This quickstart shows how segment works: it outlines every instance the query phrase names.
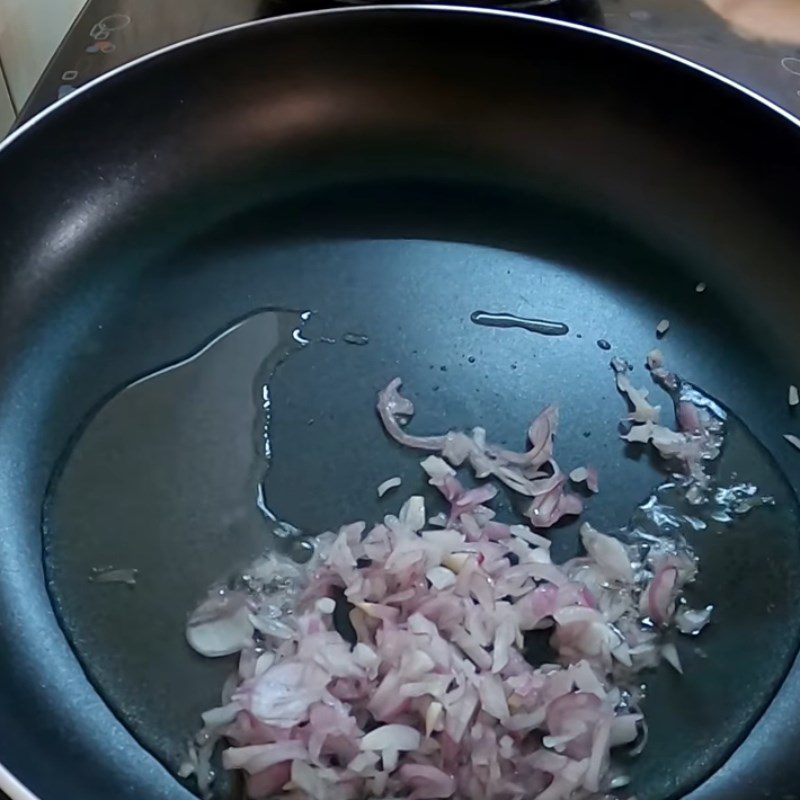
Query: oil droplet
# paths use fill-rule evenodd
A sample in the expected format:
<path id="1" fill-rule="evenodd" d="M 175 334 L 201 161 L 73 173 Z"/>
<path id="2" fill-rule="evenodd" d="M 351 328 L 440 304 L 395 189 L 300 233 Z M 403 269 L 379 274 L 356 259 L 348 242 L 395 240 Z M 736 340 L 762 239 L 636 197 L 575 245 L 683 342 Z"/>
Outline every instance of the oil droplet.
<path id="1" fill-rule="evenodd" d="M 299 539 L 294 542 L 289 554 L 292 559 L 298 563 L 306 563 L 311 559 L 315 551 L 314 545 L 310 541 L 303 539 Z"/>
<path id="2" fill-rule="evenodd" d="M 369 340 L 368 336 L 362 334 L 352 333 L 345 333 L 342 338 L 344 342 L 348 344 L 360 346 L 364 346 L 368 344 Z"/>
<path id="3" fill-rule="evenodd" d="M 611 349 L 611 344 L 607 340 L 603 339 L 598 339 L 596 343 L 601 350 L 608 351 Z"/>
<path id="4" fill-rule="evenodd" d="M 102 567 L 93 567 L 90 572 L 89 580 L 95 583 L 124 584 L 131 588 L 135 588 L 138 570 L 134 568 L 120 568 L 109 565 Z"/>
<path id="5" fill-rule="evenodd" d="M 503 312 L 497 313 L 492 313 L 484 311 L 475 311 L 470 315 L 470 319 L 473 323 L 490 327 L 505 328 L 520 328 L 535 333 L 548 336 L 562 336 L 569 333 L 569 327 L 564 323 L 535 318 L 530 319 Z"/>

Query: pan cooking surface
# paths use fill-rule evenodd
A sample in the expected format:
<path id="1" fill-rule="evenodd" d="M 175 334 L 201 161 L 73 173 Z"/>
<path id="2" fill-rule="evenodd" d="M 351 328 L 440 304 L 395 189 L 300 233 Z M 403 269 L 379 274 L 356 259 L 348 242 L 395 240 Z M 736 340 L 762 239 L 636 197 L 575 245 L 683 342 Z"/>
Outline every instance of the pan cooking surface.
<path id="1" fill-rule="evenodd" d="M 46 519 L 48 582 L 63 625 L 94 683 L 140 740 L 175 770 L 203 710 L 215 704 L 231 660 L 211 662 L 190 652 L 182 634 L 187 614 L 207 587 L 276 542 L 256 505 L 256 489 L 264 469 L 262 384 L 270 388 L 272 466 L 266 478 L 267 501 L 276 515 L 309 532 L 361 518 L 378 519 L 398 502 L 375 499 L 374 487 L 385 477 L 401 473 L 407 491 L 425 490 L 416 456 L 386 441 L 373 410 L 376 391 L 398 373 L 419 400 L 414 429 L 432 431 L 482 422 L 512 446 L 532 414 L 551 400 L 562 405 L 559 449 L 572 461 L 598 464 L 603 488 L 583 517 L 606 529 L 618 529 L 663 477 L 640 448 L 626 449 L 615 424 L 624 411 L 608 362 L 613 354 L 632 359 L 638 382 L 649 383 L 643 356 L 656 343 L 655 324 L 666 315 L 673 326 L 659 347 L 683 374 L 712 390 L 722 386 L 732 351 L 743 348 L 743 370 L 762 371 L 712 289 L 698 296 L 689 277 L 663 293 L 663 278 L 638 287 L 602 278 L 575 253 L 558 262 L 540 254 L 527 223 L 529 248 L 513 251 L 482 244 L 431 239 L 378 238 L 378 214 L 371 237 L 306 241 L 301 231 L 268 238 L 246 220 L 223 228 L 157 267 L 154 285 L 145 280 L 139 292 L 158 303 L 116 308 L 111 326 L 91 335 L 99 358 L 151 329 L 150 370 L 186 353 L 187 329 L 205 332 L 192 348 L 219 331 L 226 309 L 214 296 L 225 273 L 227 300 L 240 316 L 256 305 L 315 309 L 302 331 L 308 346 L 291 345 L 300 314 L 262 311 L 233 326 L 195 357 L 117 392 L 86 422 L 56 480 Z M 766 450 L 734 418 L 719 474 L 757 483 L 776 507 L 757 509 L 731 526 L 717 525 L 692 537 L 702 565 L 694 602 L 715 604 L 714 624 L 697 639 L 679 640 L 686 677 L 661 669 L 651 679 L 646 707 L 652 738 L 644 756 L 631 762 L 638 796 L 655 800 L 686 790 L 716 766 L 752 724 L 788 668 L 800 628 L 800 561 L 797 508 L 793 493 Z M 565 322 L 571 331 L 563 338 L 475 325 L 469 316 L 479 306 Z M 663 267 L 659 254 L 601 230 L 592 246 L 629 269 Z M 136 588 L 88 582 L 92 567 L 108 564 L 139 569 Z M 577 551 L 577 524 L 553 532 L 562 558 Z M 499 194 L 512 219 L 529 219 L 519 198 Z M 362 190 L 359 205 L 390 198 L 397 188 Z M 369 339 L 366 347 L 349 345 L 341 336 L 355 330 Z M 311 276 L 335 270 L 336 278 L 318 290 Z M 319 211 L 291 211 L 327 228 Z M 276 352 L 294 351 L 273 373 Z M 596 346 L 599 337 L 613 343 L 611 353 Z M 493 213 L 485 211 L 489 239 Z M 397 207 L 391 222 L 403 222 Z"/>
<path id="2" fill-rule="evenodd" d="M 422 432 L 484 423 L 495 439 L 520 447 L 519 432 L 545 402 L 561 404 L 559 451 L 567 462 L 596 464 L 603 484 L 586 517 L 602 530 L 620 527 L 663 478 L 647 457 L 624 448 L 615 429 L 624 409 L 607 362 L 615 354 L 632 360 L 636 385 L 648 384 L 643 362 L 662 317 L 672 324 L 660 346 L 672 367 L 730 408 L 736 417 L 721 470 L 735 471 L 777 501 L 726 529 L 693 538 L 703 566 L 693 601 L 716 605 L 714 624 L 697 639 L 680 644 L 686 677 L 660 670 L 649 682 L 650 747 L 631 767 L 638 797 L 659 800 L 680 795 L 726 764 L 692 794 L 693 800 L 748 800 L 756 794 L 796 795 L 800 782 L 792 743 L 800 736 L 800 672 L 791 666 L 800 632 L 797 502 L 800 461 L 781 436 L 798 429 L 786 405 L 786 387 L 797 379 L 796 169 L 800 154 L 796 125 L 729 86 L 666 58 L 594 33 L 483 12 L 382 8 L 271 21 L 176 49 L 79 93 L 0 151 L 0 223 L 0 564 L 0 758 L 44 800 L 71 793 L 87 800 L 184 800 L 192 794 L 171 775 L 203 710 L 214 704 L 230 663 L 195 658 L 183 640 L 183 620 L 207 587 L 270 542 L 253 495 L 264 469 L 258 392 L 278 322 L 265 309 L 312 310 L 302 332 L 309 339 L 270 376 L 273 459 L 266 478 L 270 508 L 309 532 L 395 510 L 373 487 L 399 473 L 408 492 L 421 486 L 416 456 L 387 442 L 374 415 L 375 392 L 398 374 L 419 406 L 412 426 Z M 558 337 L 474 323 L 475 312 L 546 320 L 570 328 Z M 91 570 L 106 566 L 139 569 L 135 588 L 89 581 Z M 575 528 L 567 525 L 552 532 L 561 556 L 575 551 Z M 189 362 L 132 387 L 132 382 L 190 358 Z M 221 798 L 237 789 L 222 782 Z"/>

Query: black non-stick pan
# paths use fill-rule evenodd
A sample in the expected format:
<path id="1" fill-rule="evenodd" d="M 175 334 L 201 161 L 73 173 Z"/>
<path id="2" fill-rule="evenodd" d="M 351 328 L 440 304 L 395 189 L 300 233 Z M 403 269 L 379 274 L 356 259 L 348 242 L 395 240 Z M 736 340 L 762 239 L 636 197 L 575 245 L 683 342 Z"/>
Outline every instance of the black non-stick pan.
<path id="1" fill-rule="evenodd" d="M 309 342 L 270 375 L 272 458 L 267 483 L 271 507 L 307 532 L 396 510 L 374 495 L 377 482 L 400 473 L 409 489 L 422 488 L 416 458 L 386 440 L 374 414 L 375 391 L 400 374 L 420 407 L 413 424 L 420 432 L 480 424 L 515 446 L 533 413 L 548 401 L 561 404 L 560 453 L 597 464 L 604 484 L 585 515 L 599 528 L 618 528 L 661 479 L 660 466 L 619 440 L 616 423 L 625 410 L 607 363 L 613 354 L 631 360 L 638 383 L 649 381 L 642 364 L 661 318 L 671 322 L 660 346 L 671 367 L 726 405 L 737 425 L 725 468 L 776 499 L 733 524 L 692 538 L 703 567 L 695 598 L 716 605 L 713 625 L 682 646 L 685 676 L 662 669 L 648 678 L 649 746 L 628 765 L 639 800 L 793 798 L 800 794 L 800 668 L 794 662 L 800 631 L 800 533 L 795 488 L 800 486 L 800 455 L 782 437 L 799 428 L 785 397 L 800 368 L 800 132 L 796 121 L 743 89 L 686 62 L 618 37 L 519 15 L 449 8 L 385 7 L 293 16 L 232 29 L 144 58 L 62 101 L 0 146 L 0 760 L 30 791 L 0 774 L 14 800 L 189 798 L 193 785 L 173 777 L 202 710 L 215 704 L 230 663 L 197 657 L 183 641 L 185 617 L 210 584 L 254 556 L 267 540 L 252 476 L 260 416 L 256 379 L 269 348 L 268 331 L 245 324 L 276 308 L 312 312 L 301 334 Z M 130 383 L 192 356 L 242 319 L 227 339 L 231 356 L 178 371 L 151 391 Z M 469 318 L 477 310 L 553 320 L 570 328 L 562 337 L 475 325 Z M 138 569 L 136 587 L 90 580 L 104 565 Z M 576 549 L 575 525 L 563 525 L 550 534 L 562 556 Z M 235 796 L 236 782 L 219 780 L 218 796 Z"/>

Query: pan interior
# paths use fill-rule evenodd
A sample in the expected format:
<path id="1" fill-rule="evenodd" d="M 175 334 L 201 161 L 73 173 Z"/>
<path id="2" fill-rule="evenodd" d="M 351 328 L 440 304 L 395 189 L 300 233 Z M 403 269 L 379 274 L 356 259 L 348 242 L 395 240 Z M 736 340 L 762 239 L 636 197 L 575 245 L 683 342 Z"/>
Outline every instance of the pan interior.
<path id="1" fill-rule="evenodd" d="M 597 465 L 604 486 L 584 517 L 603 530 L 621 527 L 664 476 L 644 453 L 625 449 L 615 428 L 624 411 L 607 362 L 612 354 L 631 359 L 638 384 L 649 380 L 642 366 L 660 318 L 670 318 L 670 332 L 659 345 L 672 367 L 722 401 L 742 420 L 730 440 L 724 468 L 776 498 L 774 507 L 757 509 L 732 527 L 697 534 L 693 541 L 703 565 L 696 600 L 716 605 L 715 622 L 700 638 L 680 644 L 686 676 L 660 670 L 647 678 L 651 744 L 630 766 L 639 800 L 660 800 L 682 794 L 717 767 L 754 723 L 790 667 L 800 630 L 800 555 L 797 499 L 772 457 L 785 410 L 778 405 L 786 380 L 713 285 L 698 294 L 704 264 L 678 266 L 660 243 L 582 210 L 555 205 L 511 187 L 397 181 L 321 191 L 238 214 L 191 241 L 171 241 L 165 228 L 158 248 L 127 253 L 76 285 L 40 333 L 58 353 L 47 396 L 38 398 L 41 435 L 62 448 L 45 507 L 45 561 L 49 590 L 63 628 L 94 686 L 141 743 L 174 771 L 203 710 L 214 705 L 232 662 L 204 660 L 190 652 L 182 634 L 186 615 L 209 585 L 259 552 L 267 541 L 265 522 L 256 509 L 254 476 L 261 470 L 259 380 L 273 344 L 271 322 L 230 326 L 265 308 L 314 311 L 303 332 L 311 343 L 291 355 L 270 377 L 273 458 L 267 479 L 271 501 L 279 515 L 312 532 L 395 511 L 396 500 L 376 500 L 374 487 L 388 476 L 402 475 L 405 492 L 424 490 L 416 456 L 387 442 L 373 413 L 375 392 L 396 375 L 402 376 L 419 409 L 412 425 L 421 432 L 482 424 L 499 440 L 519 447 L 530 416 L 549 401 L 561 404 L 558 450 L 564 463 Z M 477 310 L 544 318 L 568 324 L 568 335 L 551 337 L 474 325 L 469 316 Z M 136 588 L 88 581 L 93 568 L 108 564 L 139 569 Z M 131 387 L 130 382 L 185 359 L 226 330 L 227 336 L 185 367 Z M 552 532 L 558 551 L 565 556 L 577 548 L 573 523 Z M 357 347 L 341 340 L 348 333 L 366 336 L 369 344 Z M 236 788 L 221 780 L 218 795 L 230 795 Z M 613 345 L 610 353 L 596 346 L 599 338 Z"/>

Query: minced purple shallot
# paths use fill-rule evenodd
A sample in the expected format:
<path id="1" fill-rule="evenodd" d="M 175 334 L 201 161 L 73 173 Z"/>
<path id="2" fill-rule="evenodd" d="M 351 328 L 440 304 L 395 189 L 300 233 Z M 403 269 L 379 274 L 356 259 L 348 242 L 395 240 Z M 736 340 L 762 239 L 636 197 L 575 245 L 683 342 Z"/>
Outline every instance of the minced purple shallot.
<path id="1" fill-rule="evenodd" d="M 610 787 L 609 752 L 638 738 L 641 715 L 630 709 L 620 678 L 659 661 L 660 634 L 649 624 L 651 585 L 660 573 L 633 562 L 624 544 L 585 525 L 581 532 L 588 555 L 557 566 L 551 560 L 547 543 L 530 530 L 498 522 L 473 490 L 464 489 L 443 459 L 432 455 L 423 462 L 429 478 L 450 503 L 447 528 L 427 528 L 422 497 L 411 497 L 398 513 L 367 531 L 361 523 L 324 537 L 323 552 L 292 614 L 290 639 L 263 634 L 242 649 L 238 683 L 225 705 L 210 712 L 202 740 L 227 739 L 222 765 L 245 772 L 249 797 L 365 798 L 376 797 L 567 800 Z M 529 634 L 549 637 L 555 661 L 534 666 L 525 659 L 525 638 Z M 346 641 L 333 622 L 336 603 L 345 603 L 356 640 Z M 252 596 L 248 602 L 254 626 L 263 610 Z M 659 600 L 669 614 L 671 602 Z"/>
<path id="2" fill-rule="evenodd" d="M 551 558 L 549 541 L 535 530 L 582 511 L 581 499 L 565 490 L 568 478 L 552 455 L 558 412 L 550 405 L 529 426 L 530 450 L 516 452 L 488 443 L 483 429 L 425 437 L 408 434 L 403 427 L 415 410 L 395 379 L 379 395 L 378 410 L 387 432 L 401 444 L 430 452 L 421 464 L 429 483 L 442 495 L 446 509 L 429 517 L 423 496 L 409 496 L 397 513 L 368 529 L 362 521 L 319 536 L 313 562 L 302 568 L 272 554 L 251 564 L 244 589 L 214 591 L 190 618 L 186 636 L 194 648 L 208 657 L 239 652 L 239 669 L 224 689 L 222 706 L 208 711 L 181 775 L 195 774 L 202 792 L 208 793 L 213 776 L 208 762 L 216 744 L 223 740 L 222 765 L 244 773 L 248 798 L 352 800 L 401 797 L 410 800 L 579 800 L 612 791 L 628 780 L 611 768 L 611 750 L 624 746 L 643 747 L 647 729 L 636 704 L 636 674 L 665 660 L 681 670 L 677 649 L 664 635 L 669 626 L 694 635 L 707 623 L 711 611 L 688 609 L 682 599 L 683 588 L 695 578 L 696 565 L 690 552 L 625 543 L 584 523 L 579 531 L 585 554 L 558 565 Z M 668 457 L 699 459 L 706 429 L 683 433 L 662 426 L 644 391 L 634 389 L 623 366 L 617 370 L 617 384 L 631 404 L 629 440 L 650 442 Z M 498 521 L 491 506 L 498 487 L 488 481 L 466 489 L 454 469 L 466 462 L 479 480 L 491 477 L 531 500 L 526 513 L 531 527 Z M 538 636 L 548 641 L 553 657 L 538 664 L 527 660 L 527 645 Z M 572 479 L 597 491 L 597 471 L 580 467 Z"/>
<path id="3" fill-rule="evenodd" d="M 469 434 L 459 431 L 451 431 L 443 435 L 418 436 L 407 433 L 402 426 L 414 415 L 414 404 L 400 393 L 401 379 L 396 377 L 379 393 L 377 409 L 387 433 L 399 443 L 407 447 L 437 452 L 451 465 L 457 467 L 468 461 L 478 479 L 494 477 L 518 494 L 531 498 L 525 513 L 535 528 L 549 528 L 564 516 L 579 515 L 583 510 L 583 503 L 580 497 L 566 490 L 568 475 L 563 472 L 553 456 L 553 442 L 558 423 L 558 408 L 549 405 L 534 419 L 528 430 L 529 449 L 524 452 L 513 451 L 487 442 L 485 429 L 476 426 Z M 596 473 L 590 476 L 593 486 L 597 484 Z"/>

